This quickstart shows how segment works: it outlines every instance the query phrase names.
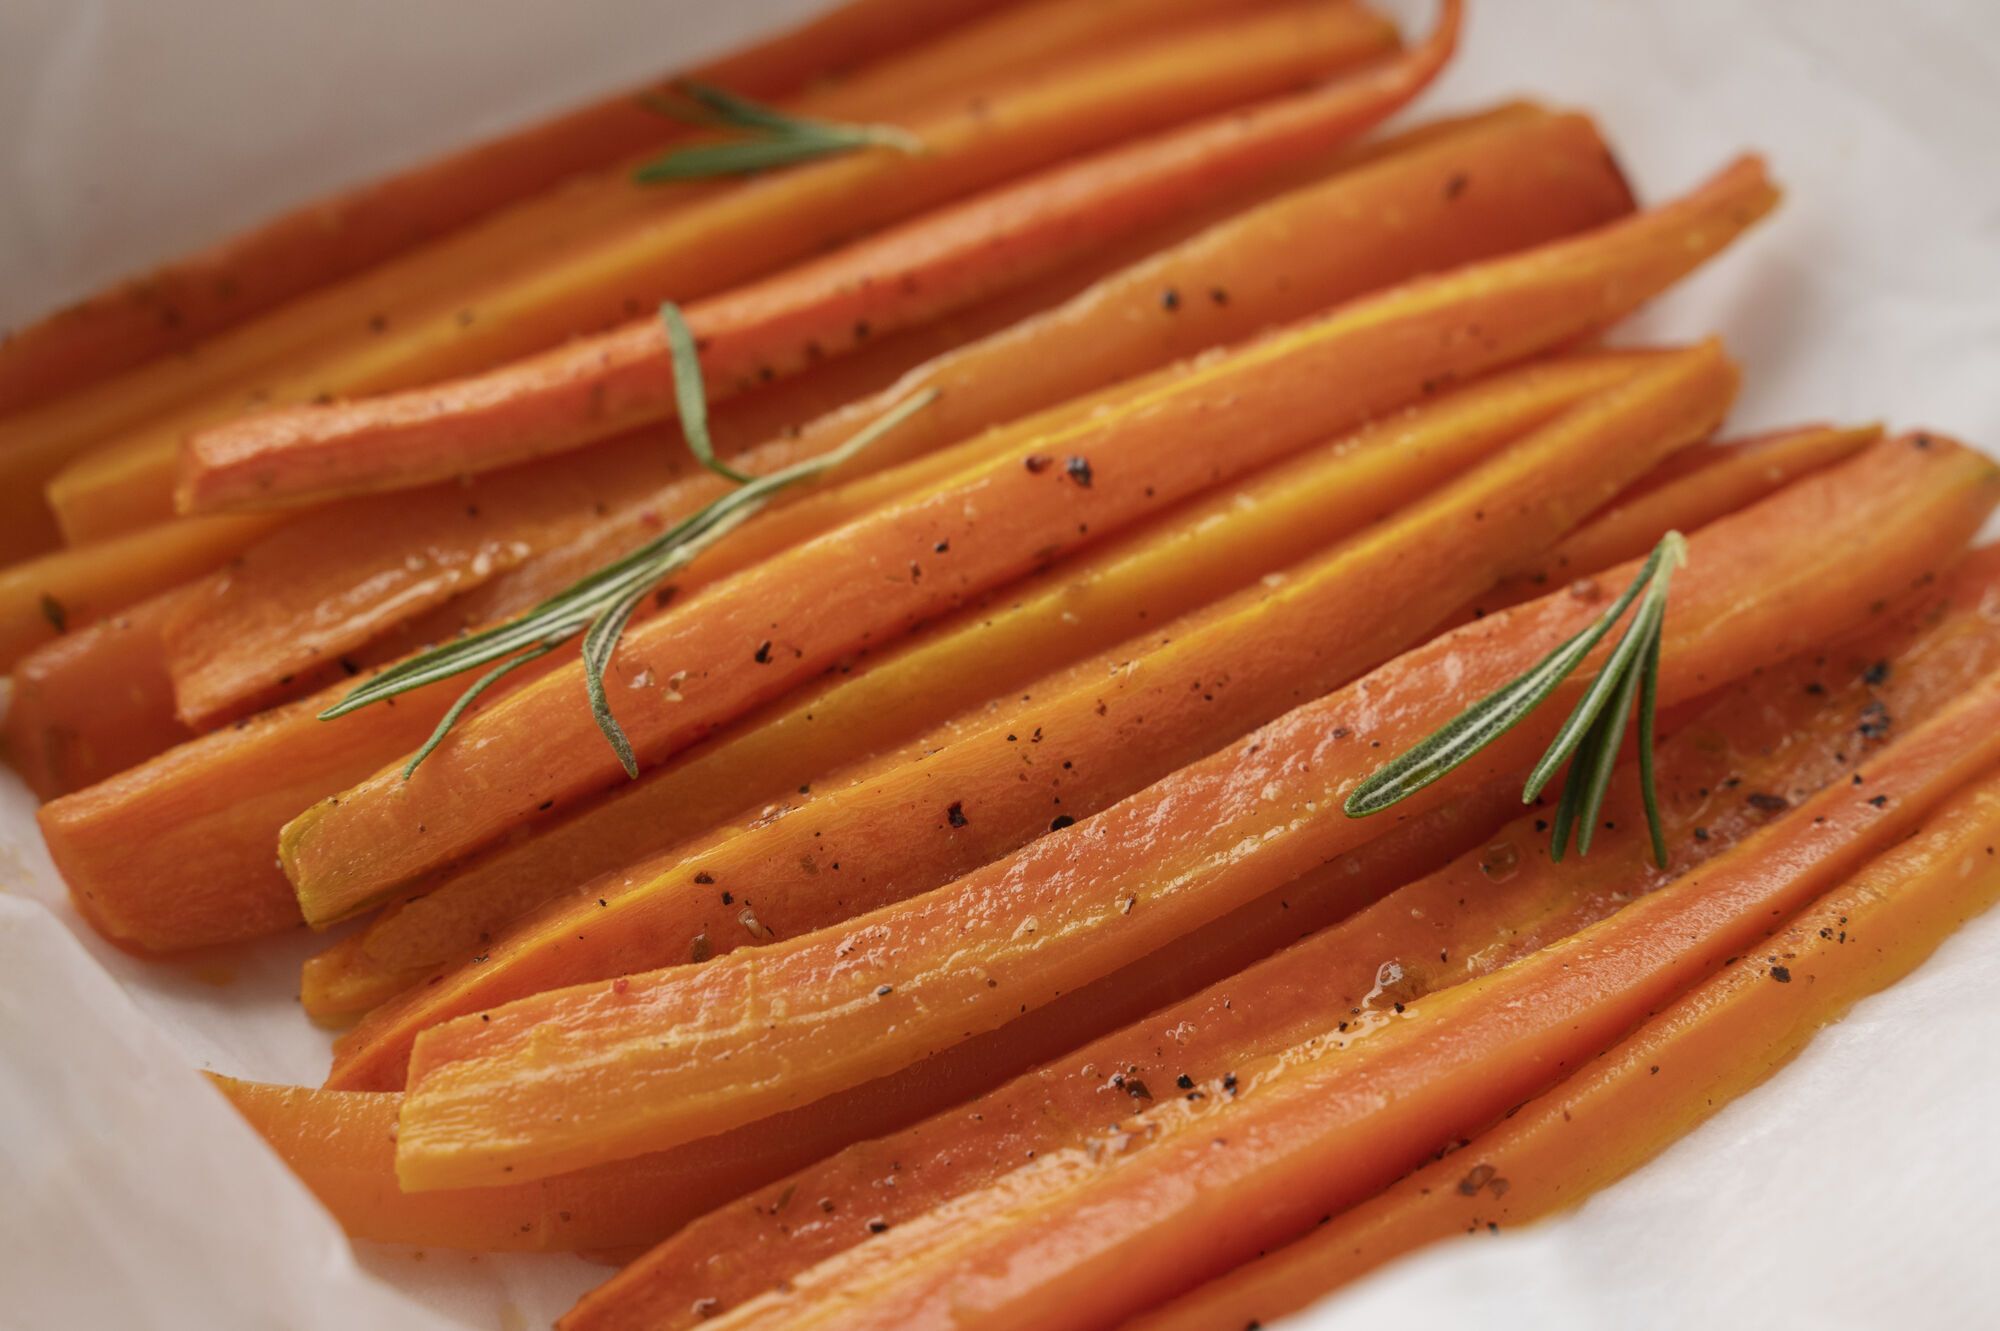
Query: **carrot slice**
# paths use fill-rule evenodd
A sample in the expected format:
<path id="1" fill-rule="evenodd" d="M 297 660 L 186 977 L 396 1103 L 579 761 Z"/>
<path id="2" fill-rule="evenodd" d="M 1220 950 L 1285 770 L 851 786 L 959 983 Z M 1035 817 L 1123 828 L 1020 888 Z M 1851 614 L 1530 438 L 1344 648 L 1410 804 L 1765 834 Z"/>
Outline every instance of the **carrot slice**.
<path id="1" fill-rule="evenodd" d="M 1023 689 L 1021 703 L 974 709 L 964 723 L 871 767 L 781 819 L 711 837 L 579 891 L 572 902 L 502 939 L 477 963 L 418 988 L 341 1043 L 332 1085 L 378 1085 L 401 1070 L 412 1035 L 442 1019 L 564 984 L 681 962 L 775 937 L 797 935 L 929 890 L 1099 810 L 1418 641 L 1445 612 L 1530 545 L 1552 542 L 1573 518 L 1656 459 L 1700 437 L 1725 410 L 1735 385 L 1733 371 L 1713 344 L 1664 360 L 1582 403 L 1439 492 L 1278 575 L 1278 587 L 1255 586 Z M 1374 438 L 1397 446 L 1386 459 L 1335 444 L 1317 478 L 1289 468 L 1307 510 L 1345 507 L 1322 498 L 1349 475 L 1365 483 L 1351 501 L 1365 514 L 1370 468 L 1393 464 L 1408 437 L 1401 430 Z M 958 656 L 977 652 L 984 634 L 966 638 Z M 1493 409 L 1473 394 L 1471 418 Z M 1076 602 L 1053 597 L 1058 614 Z"/>
<path id="2" fill-rule="evenodd" d="M 1052 555 L 1134 520 L 1147 509 L 1283 455 L 1450 379 L 1493 368 L 1615 319 L 1725 243 L 1775 202 L 1758 163 L 1746 159 L 1682 202 L 1507 259 L 1489 261 L 1352 304 L 1180 376 L 1158 389 L 1045 437 L 1016 457 L 998 459 L 780 555 L 657 616 L 628 634 L 608 678 L 639 764 L 649 766 L 813 674 L 861 642 L 885 640 Z M 620 769 L 579 697 L 581 666 L 567 666 L 522 687 L 466 721 L 407 783 L 395 769 L 304 812 L 286 828 L 279 853 L 304 898 L 349 910 L 491 842 L 551 807 L 607 787 Z M 630 683 L 636 677 L 668 678 L 680 670 L 696 685 L 683 703 Z M 927 580 L 906 577 L 943 540 L 953 553 Z M 1478 338 L 1450 334 L 1471 323 Z"/>
<path id="3" fill-rule="evenodd" d="M 744 183 L 688 185 L 662 197 L 623 182 L 621 197 L 643 196 L 627 223 L 437 299 L 328 358 L 286 364 L 280 378 L 260 385 L 270 405 L 307 403 L 323 396 L 393 391 L 476 371 L 627 320 L 663 295 L 692 300 L 820 253 L 827 247 L 1081 152 L 1267 96 L 1379 54 L 1396 40 L 1390 24 L 1349 4 L 1331 8 L 1298 0 L 1284 11 L 1172 28 L 1139 41 L 1102 44 L 1085 59 L 1060 62 L 1046 75 L 1017 77 L 968 105 L 908 117 L 927 151 L 911 155 L 884 149 L 828 159 Z M 169 515 L 180 439 L 192 429 L 242 414 L 241 384 L 206 414 L 148 423 L 63 469 L 49 484 L 48 497 L 69 539 L 86 539 Z"/>
<path id="4" fill-rule="evenodd" d="M 118 283 L 8 335 L 0 344 L 0 414 L 14 412 L 187 347 L 315 288 L 368 268 L 522 198 L 553 187 L 573 173 L 603 167 L 676 136 L 674 127 L 622 93 L 281 215 L 215 247 Z M 850 0 L 814 19 L 704 65 L 688 76 L 757 98 L 773 97 L 860 62 L 868 61 L 1008 3 L 1002 0 Z"/>
<path id="5" fill-rule="evenodd" d="M 1870 761 L 1870 776 L 1883 801 L 1837 783 L 1708 866 L 1571 937 L 1492 974 L 1423 999 L 1358 1031 L 1335 1032 L 1207 1085 L 1203 1100 L 1172 1099 L 1101 1134 L 1091 1146 L 1039 1158 L 989 1188 L 957 1200 L 794 1278 L 790 1292 L 764 1295 L 733 1314 L 733 1327 L 952 1326 L 974 1318 L 1049 1328 L 1105 1325 L 1141 1311 L 1294 1237 L 1545 1088 L 1730 961 L 1755 953 L 1778 925 L 1920 827 L 1955 791 L 2000 760 L 2000 674 L 1988 674 L 1950 706 Z M 1781 961 L 1760 980 L 1767 985 L 1788 975 Z M 1955 837 L 1952 869 L 1970 868 Z"/>
<path id="6" fill-rule="evenodd" d="M 692 1223 L 584 1299 L 562 1322 L 563 1331 L 692 1325 L 698 1308 L 720 1314 L 863 1240 L 874 1224 L 897 1226 L 956 1196 L 992 1184 L 1025 1160 L 1086 1144 L 1107 1120 L 1224 1077 L 1335 1027 L 1335 1035 L 1381 1022 L 1389 1009 L 1484 974 L 1614 912 L 1625 902 L 1688 873 L 1771 821 L 1772 811 L 1846 777 L 1874 741 L 1857 741 L 1853 722 L 1869 703 L 1881 703 L 1903 728 L 1924 721 L 2000 664 L 2000 628 L 1978 612 L 1981 600 L 2000 584 L 2000 559 L 1989 557 L 1957 572 L 1943 601 L 1929 600 L 1903 622 L 1834 651 L 1817 650 L 1744 683 L 1679 731 L 1659 753 L 1662 810 L 1675 860 L 1671 875 L 1652 865 L 1629 762 L 1613 788 L 1605 833 L 1586 860 L 1551 865 L 1532 815 L 1519 819 L 1445 868 L 1386 895 L 1359 914 L 1239 973 L 1223 972 L 1208 988 L 896 1135 L 858 1144 Z M 1303 915 L 1337 890 L 1353 866 L 1335 863 L 1284 888 Z M 1212 971 L 1210 930 L 1163 956 L 1155 968 Z M 1326 1257 L 1347 1247 L 1319 1235 L 1348 1228 L 1346 1219 L 1300 1243 Z M 1457 1217 L 1467 1204 L 1439 1196 L 1435 1210 Z M 1261 1317 L 1287 1309 L 1252 1306 Z"/>
<path id="7" fill-rule="evenodd" d="M 1914 838 L 1880 856 L 1778 933 L 1669 1006 L 1616 1046 L 1452 1155 L 1431 1164 L 1285 1248 L 1202 1287 L 1134 1323 L 1145 1331 L 1177 1331 L 1253 1324 L 1298 1309 L 1391 1259 L 1434 1241 L 1526 1223 L 1565 1209 L 1625 1176 L 1781 1067 L 1856 1002 L 1897 982 L 1919 966 L 1958 926 L 2000 900 L 2000 868 L 1991 852 L 2000 824 L 2000 779 L 1989 775 L 1969 785 L 1929 819 Z"/>
<path id="8" fill-rule="evenodd" d="M 870 467 L 1144 371 L 1400 279 L 1549 239 L 1613 219 L 1628 210 L 1626 190 L 1587 119 L 1509 107 L 1463 125 L 1431 127 L 1382 146 L 1387 155 L 1288 194 L 1101 280 L 1060 307 L 950 353 L 896 391 L 938 387 L 947 398 L 861 460 Z M 439 539 L 434 524 L 403 523 L 405 540 L 336 538 L 346 524 L 324 521 L 319 535 L 286 538 L 314 549 L 313 559 L 267 558 L 231 568 L 225 587 L 175 634 L 183 707 L 218 713 L 254 695 L 255 683 L 357 646 L 393 616 L 448 588 L 427 571 L 448 560 L 453 588 L 496 568 L 487 550 L 545 545 L 528 528 L 500 523 L 493 505 L 481 503 L 480 541 L 456 549 Z M 703 477 L 622 507 L 672 517 L 723 488 Z M 852 433 L 858 411 L 811 423 L 785 450 L 796 458 Z M 540 511 L 553 501 L 536 477 L 565 475 L 559 461 L 509 471 L 484 483 L 534 494 Z M 737 435 L 761 416 L 758 398 L 793 399 L 798 393 L 781 390 L 735 398 Z M 728 448 L 731 421 L 717 418 L 717 448 Z M 1303 253 L 1286 238 L 1305 233 L 1320 241 Z M 805 419 L 798 411 L 779 411 L 777 425 Z M 643 446 L 668 454 L 677 446 L 664 439 Z M 1453 180 L 1479 181 L 1452 193 Z"/>
<path id="9" fill-rule="evenodd" d="M 812 935 L 622 982 L 555 991 L 425 1030 L 414 1045 L 397 1163 L 406 1187 L 422 1188 L 531 1177 L 688 1141 L 895 1070 L 1125 964 L 1394 824 L 1335 817 L 1342 795 L 1380 762 L 1523 670 L 1592 616 L 1602 597 L 1562 592 L 1445 636 L 1110 808 L 940 890 Z M 1926 436 L 1887 444 L 1696 534 L 1668 616 L 1660 697 L 1669 704 L 1828 636 L 1953 557 L 2000 497 L 2000 471 L 1972 452 Z M 1561 720 L 1562 706 L 1549 706 L 1403 807 L 1410 816 L 1467 787 L 1526 764 Z M 1763 598 L 1786 609 L 1734 634 L 1722 628 Z M 541 1096 L 561 1101 L 560 1113 L 532 1112 Z M 1557 696 L 1573 698 L 1584 681 L 1573 678 Z"/>
<path id="10" fill-rule="evenodd" d="M 1452 5 L 1436 37 L 1397 61 L 1309 92 L 1226 112 L 1036 174 L 689 309 L 710 400 L 847 350 L 876 333 L 935 316 L 1187 208 L 1233 193 L 1239 183 L 1328 148 L 1374 125 L 1419 93 L 1444 66 L 1455 46 L 1458 10 Z M 351 404 L 304 407 L 247 419 L 193 436 L 184 452 L 178 503 L 183 512 L 302 501 L 365 490 L 402 488 L 567 449 L 673 415 L 674 374 L 663 325 L 649 315 L 607 333 L 469 378 Z M 1254 49 L 1261 41 L 1312 49 L 1314 34 L 1298 32 L 1290 15 L 1275 12 L 1269 20 L 1245 19 L 1230 28 L 1230 44 Z M 1343 39 L 1352 13 L 1315 6 L 1308 11 Z"/>

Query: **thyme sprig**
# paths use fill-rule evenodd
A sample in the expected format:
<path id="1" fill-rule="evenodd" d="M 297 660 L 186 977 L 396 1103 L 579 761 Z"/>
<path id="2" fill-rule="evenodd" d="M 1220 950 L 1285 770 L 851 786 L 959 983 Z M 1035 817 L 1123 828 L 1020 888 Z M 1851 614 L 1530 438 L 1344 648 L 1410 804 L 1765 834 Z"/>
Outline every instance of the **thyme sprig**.
<path id="1" fill-rule="evenodd" d="M 587 697 L 595 718 L 629 776 L 638 776 L 636 756 L 611 711 L 603 677 L 622 634 L 639 605 L 664 580 L 764 508 L 779 491 L 840 466 L 936 399 L 938 390 L 930 389 L 905 399 L 833 450 L 762 476 L 745 476 L 741 484 L 618 560 L 604 566 L 511 621 L 454 640 L 380 672 L 319 715 L 323 721 L 498 661 L 463 693 L 402 770 L 406 780 L 437 747 L 468 708 L 483 693 L 507 674 L 582 633 Z"/>
<path id="2" fill-rule="evenodd" d="M 1541 706 L 1637 601 L 1638 608 L 1598 674 L 1527 779 L 1523 802 L 1535 800 L 1566 761 L 1571 764 L 1554 820 L 1551 860 L 1561 861 L 1573 839 L 1578 855 L 1587 854 L 1629 719 L 1637 704 L 1641 794 L 1656 862 L 1665 869 L 1668 855 L 1659 814 L 1653 756 L 1661 643 L 1667 598 L 1673 573 L 1687 561 L 1686 541 L 1679 532 L 1669 532 L 1652 551 L 1631 584 L 1594 622 L 1556 648 L 1528 671 L 1470 706 L 1438 730 L 1384 765 L 1352 789 L 1343 806 L 1348 817 L 1364 817 L 1389 808 L 1463 764 Z"/>
<path id="3" fill-rule="evenodd" d="M 673 96 L 657 95 L 643 99 L 649 109 L 691 125 L 744 130 L 744 137 L 677 149 L 639 167 L 634 173 L 636 183 L 650 184 L 747 174 L 868 147 L 886 146 L 908 153 L 922 151 L 921 139 L 898 127 L 884 124 L 852 124 L 794 116 L 718 88 L 691 80 L 671 85 Z"/>

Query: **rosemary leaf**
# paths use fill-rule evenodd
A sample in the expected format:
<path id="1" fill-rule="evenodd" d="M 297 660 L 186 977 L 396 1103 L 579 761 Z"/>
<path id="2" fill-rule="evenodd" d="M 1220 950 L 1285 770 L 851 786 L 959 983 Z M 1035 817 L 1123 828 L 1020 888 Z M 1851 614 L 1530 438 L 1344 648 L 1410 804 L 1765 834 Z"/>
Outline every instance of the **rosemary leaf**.
<path id="1" fill-rule="evenodd" d="M 649 184 L 747 174 L 877 145 L 908 153 L 922 151 L 922 141 L 899 127 L 880 124 L 849 124 L 794 116 L 703 83 L 683 82 L 673 86 L 680 97 L 654 96 L 644 100 L 649 109 L 691 125 L 730 127 L 748 132 L 745 138 L 678 149 L 639 167 L 633 175 L 637 183 Z"/>
<path id="2" fill-rule="evenodd" d="M 544 642 L 495 666 L 464 691 L 438 723 L 431 734 L 405 765 L 401 775 L 405 781 L 443 740 L 464 712 L 489 688 L 510 672 L 550 652 L 559 644 L 559 640 Z"/>
<path id="3" fill-rule="evenodd" d="M 659 311 L 670 353 L 679 418 L 689 450 L 704 467 L 739 485 L 752 478 L 720 461 L 716 456 L 709 428 L 706 396 L 697 344 L 678 305 L 670 300 L 662 303 Z"/>
<path id="4" fill-rule="evenodd" d="M 1577 856 L 1587 856 L 1597 825 L 1598 817 L 1617 762 L 1625 729 L 1636 699 L 1641 669 L 1628 667 L 1617 675 L 1618 683 L 1608 706 L 1601 711 L 1593 726 L 1596 735 L 1587 758 L 1572 767 L 1565 789 L 1580 788 L 1583 792 L 1576 835 Z M 1658 625 L 1641 609 L 1626 636 L 1637 641 L 1651 642 Z"/>

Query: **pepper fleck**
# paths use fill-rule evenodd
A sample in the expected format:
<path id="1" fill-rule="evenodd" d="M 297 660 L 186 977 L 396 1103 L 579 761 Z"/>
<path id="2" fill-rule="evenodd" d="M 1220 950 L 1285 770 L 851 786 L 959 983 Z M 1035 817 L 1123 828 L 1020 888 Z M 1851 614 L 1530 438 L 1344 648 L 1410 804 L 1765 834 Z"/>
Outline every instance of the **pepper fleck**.
<path id="1" fill-rule="evenodd" d="M 1781 983 L 1789 983 L 1792 977 L 1788 968 L 1782 965 L 1773 965 L 1770 970 L 1770 977 L 1774 980 Z"/>
<path id="2" fill-rule="evenodd" d="M 961 828 L 968 825 L 968 821 L 962 809 L 962 802 L 954 802 L 947 808 L 947 816 L 950 827 Z"/>
<path id="3" fill-rule="evenodd" d="M 1086 458 L 1079 456 L 1071 456 L 1066 460 L 1065 467 L 1067 474 L 1079 487 L 1089 488 L 1093 485 L 1094 474 L 1090 463 Z"/>

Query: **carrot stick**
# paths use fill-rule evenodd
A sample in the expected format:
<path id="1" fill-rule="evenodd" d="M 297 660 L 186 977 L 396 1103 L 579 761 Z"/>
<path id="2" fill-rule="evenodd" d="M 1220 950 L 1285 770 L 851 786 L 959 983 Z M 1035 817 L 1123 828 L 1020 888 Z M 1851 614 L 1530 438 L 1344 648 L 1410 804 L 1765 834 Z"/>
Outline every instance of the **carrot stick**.
<path id="1" fill-rule="evenodd" d="M 886 639 L 1080 542 L 1079 525 L 1101 537 L 1153 507 L 1273 459 L 1452 378 L 1492 368 L 1614 319 L 1725 242 L 1772 203 L 1772 192 L 1754 161 L 1744 161 L 1683 202 L 1594 232 L 1359 301 L 1180 376 L 1157 390 L 1043 438 L 1021 454 L 992 461 L 709 588 L 630 631 L 609 676 L 637 762 L 648 767 L 823 668 L 855 645 Z M 349 910 L 493 841 L 543 810 L 609 786 L 619 766 L 583 707 L 580 666 L 563 666 L 468 718 L 407 783 L 394 769 L 300 815 L 281 838 L 280 856 L 303 898 Z M 629 682 L 645 673 L 662 680 L 684 669 L 701 691 L 680 703 Z M 1438 336 L 1464 323 L 1479 325 L 1479 339 Z M 930 579 L 907 578 L 912 562 L 933 561 Z M 953 552 L 942 567 L 931 552 L 943 540 Z"/>
<path id="2" fill-rule="evenodd" d="M 1095 284 L 1064 307 L 954 352 L 898 392 L 934 385 L 952 397 L 906 427 L 922 437 L 892 441 L 900 454 L 958 424 L 964 433 L 1144 370 L 1395 279 L 1560 235 L 1622 214 L 1627 196 L 1593 128 L 1581 117 L 1551 117 L 1523 108 L 1482 116 L 1461 129 L 1428 130 L 1407 149 L 1281 198 Z M 409 524 L 410 540 L 353 542 L 361 559 L 321 553 L 333 538 L 297 536 L 317 553 L 304 571 L 287 559 L 262 583 L 239 565 L 229 573 L 225 591 L 182 631 L 200 637 L 216 702 L 199 707 L 195 683 L 177 663 L 183 705 L 206 711 L 272 675 L 351 648 L 414 602 L 408 585 L 441 548 L 432 529 Z M 708 477 L 625 507 L 671 518 L 723 488 Z M 811 424 L 784 449 L 794 460 L 855 427 L 856 411 Z M 484 542 L 535 545 L 530 532 L 494 526 L 487 512 Z M 1183 287 L 1204 293 L 1184 310 L 1163 310 L 1161 292 Z M 1321 239 L 1305 254 L 1280 240 L 1305 231 Z M 735 399 L 740 423 L 760 397 L 792 398 L 784 391 Z M 1448 195 L 1450 180 L 1477 177 L 1483 188 Z M 529 469 L 509 473 L 524 490 L 543 492 Z M 319 597 L 296 585 L 301 576 L 327 587 Z M 461 582 L 475 562 L 467 553 L 454 568 Z M 717 420 L 717 446 L 726 448 L 726 421 Z"/>
<path id="3" fill-rule="evenodd" d="M 2000 559 L 1957 573 L 1949 597 L 1832 655 L 1816 651 L 1745 683 L 1680 731 L 1659 754 L 1662 805 L 1676 859 L 1671 875 L 1651 865 L 1630 763 L 1614 789 L 1611 830 L 1584 861 L 1551 865 L 1530 814 L 1442 869 L 1389 894 L 1361 913 L 1243 971 L 1224 971 L 1203 991 L 1018 1076 L 1004 1086 L 892 1136 L 858 1144 L 693 1222 L 589 1296 L 562 1323 L 563 1331 L 690 1325 L 697 1307 L 720 1314 L 864 1239 L 873 1223 L 895 1227 L 960 1194 L 992 1184 L 1025 1160 L 1085 1145 L 1109 1118 L 1200 1086 L 1325 1032 L 1333 1013 L 1340 1034 L 1379 1024 L 1388 1009 L 1477 977 L 1608 915 L 1626 901 L 1688 873 L 1769 822 L 1773 815 L 1737 797 L 1743 791 L 1798 799 L 1848 775 L 1860 757 L 1853 720 L 1869 702 L 1882 702 L 1904 727 L 1920 723 L 2000 665 L 2000 630 L 1978 613 L 1979 602 L 2000 583 Z M 1286 886 L 1286 898 L 1306 911 L 1338 891 L 1353 866 L 1336 862 Z M 1153 969 L 1216 971 L 1203 957 L 1215 944 L 1206 930 Z M 818 1200 L 817 1207 L 778 1204 L 787 1197 Z M 1323 1254 L 1334 1252 L 1317 1237 L 1304 1241 Z"/>
<path id="4" fill-rule="evenodd" d="M 1733 959 L 1757 953 L 1776 926 L 1917 829 L 1953 792 L 2000 759 L 2000 675 L 1990 674 L 1929 723 L 1903 736 L 1871 763 L 1882 804 L 1838 783 L 1700 871 L 1499 972 L 1429 997 L 1359 1033 L 1334 1034 L 1209 1084 L 1203 1100 L 1172 1099 L 1100 1136 L 1094 1147 L 1039 1158 L 990 1188 L 955 1201 L 795 1278 L 788 1289 L 745 1304 L 723 1324 L 734 1328 L 855 1325 L 938 1326 L 974 1319 L 1051 1328 L 1105 1325 L 1154 1305 L 1308 1230 L 1324 1215 L 1352 1204 L 1549 1085 Z M 406 1096 L 402 1148 L 407 1148 L 410 1098 Z M 1784 978 L 1778 962 L 1762 982 Z"/>
<path id="5" fill-rule="evenodd" d="M 2000 828 L 2000 779 L 1988 775 L 1967 786 L 1926 822 L 1916 837 L 1884 853 L 1780 932 L 1672 1004 L 1610 1050 L 1459 1151 L 1427 1166 L 1285 1248 L 1183 1296 L 1134 1324 L 1145 1331 L 1191 1331 L 1276 1320 L 1398 1256 L 1440 1239 L 1523 1224 L 1568 1208 L 1631 1172 L 1777 1070 L 1856 1002 L 1893 984 L 1918 967 L 1960 924 L 1990 908 L 2000 896 L 2000 869 L 1988 852 Z M 1780 965 L 1789 980 L 1773 983 Z"/>
<path id="6" fill-rule="evenodd" d="M 114 285 L 0 339 L 0 414 L 12 413 L 193 345 L 302 294 L 383 262 L 526 196 L 549 189 L 574 173 L 606 167 L 674 136 L 674 125 L 646 111 L 632 93 L 622 93 L 278 216 L 221 244 Z M 1001 7 L 1004 0 L 850 0 L 814 19 L 704 65 L 688 76 L 760 98 L 774 97 Z"/>
<path id="7" fill-rule="evenodd" d="M 1546 544 L 1565 529 L 1593 489 L 1603 490 L 1698 436 L 1727 408 L 1734 374 L 1713 345 L 1673 357 L 1589 398 L 1441 492 L 1285 571 L 1277 591 L 1258 585 L 1024 688 L 1018 705 L 1003 692 L 998 712 L 976 707 L 963 724 L 847 777 L 835 774 L 832 792 L 739 834 L 734 828 L 577 891 L 572 901 L 486 948 L 483 960 L 420 986 L 341 1042 L 331 1085 L 393 1085 L 414 1035 L 440 1020 L 565 984 L 682 962 L 779 936 L 791 937 L 929 890 L 1110 804 L 1419 640 L 1464 586 L 1480 584 L 1525 545 Z M 1346 525 L 1368 511 L 1368 468 L 1394 462 L 1335 444 L 1317 476 L 1290 467 L 1273 480 L 1298 482 L 1305 511 L 1330 511 L 1338 530 L 1343 504 L 1327 500 L 1348 477 L 1363 481 Z M 1425 583 L 1383 603 L 1382 586 L 1406 587 L 1397 570 L 1419 570 Z M 984 634 L 965 639 L 957 655 L 974 655 Z M 1472 421 L 1493 408 L 1472 393 Z M 1060 595 L 1050 609 L 1081 608 L 1079 599 Z M 924 662 L 922 676 L 953 673 Z M 826 866 L 802 878 L 791 866 Z"/>
<path id="8" fill-rule="evenodd" d="M 748 183 L 689 185 L 622 226 L 438 301 L 324 360 L 286 367 L 281 379 L 262 385 L 269 404 L 302 404 L 329 395 L 387 392 L 468 373 L 628 319 L 664 295 L 691 300 L 806 258 L 847 239 L 1064 158 L 1275 93 L 1378 54 L 1395 41 L 1391 27 L 1350 4 L 1331 8 L 1299 1 L 1246 22 L 1197 24 L 1098 49 L 1088 60 L 1061 63 L 1050 79 L 1017 78 L 971 104 L 911 118 L 927 150 L 913 155 L 884 149 L 815 162 Z M 230 395 L 220 415 L 163 421 L 130 434 L 65 468 L 49 484 L 49 499 L 70 539 L 88 538 L 172 512 L 173 468 L 183 434 L 242 412 L 242 397 Z M 627 183 L 623 195 L 646 194 Z"/>
<path id="9" fill-rule="evenodd" d="M 275 515 L 222 515 L 185 522 L 74 550 L 60 551 L 0 570 L 0 669 L 10 668 L 22 654 L 71 630 L 84 628 L 117 609 L 188 579 L 283 520 Z"/>
<path id="10" fill-rule="evenodd" d="M 1457 10 L 1451 6 L 1437 36 L 1404 58 L 1309 92 L 1228 111 L 1043 172 L 912 221 L 756 284 L 715 297 L 687 311 L 711 400 L 842 352 L 877 333 L 935 316 L 1175 213 L 1233 193 L 1238 184 L 1361 133 L 1418 94 L 1444 66 L 1455 46 Z M 561 451 L 673 414 L 672 360 L 661 322 L 650 314 L 604 334 L 466 379 L 360 402 L 262 415 L 195 435 L 184 452 L 178 503 L 182 512 L 304 501 L 361 490 L 400 488 Z M 1269 41 L 1300 43 L 1284 13 L 1272 14 Z M 1256 23 L 1244 20 L 1230 30 L 1232 45 L 1260 41 Z M 1307 10 L 1330 19 L 1343 11 Z"/>
<path id="11" fill-rule="evenodd" d="M 812 935 L 623 981 L 555 991 L 425 1030 L 413 1048 L 398 1160 L 405 1186 L 420 1188 L 535 1176 L 687 1141 L 895 1070 L 1162 946 L 1391 825 L 1334 816 L 1347 787 L 1531 663 L 1591 618 L 1599 600 L 1565 591 L 1450 634 L 1112 807 L 936 892 Z M 1971 452 L 1926 437 L 1887 444 L 1696 534 L 1668 616 L 1660 697 L 1669 705 L 1848 624 L 1955 554 L 2000 496 L 2000 472 Z M 1584 681 L 1572 677 L 1556 700 L 1448 777 L 1405 802 L 1406 816 L 1533 758 Z M 1738 634 L 1721 630 L 1750 598 L 1787 608 Z M 1843 534 L 1838 554 L 1816 537 L 1807 551 L 1801 531 Z M 528 1048 L 537 1066 L 531 1091 L 516 1070 Z M 528 1109 L 541 1096 L 562 1097 L 558 1116 Z"/>

